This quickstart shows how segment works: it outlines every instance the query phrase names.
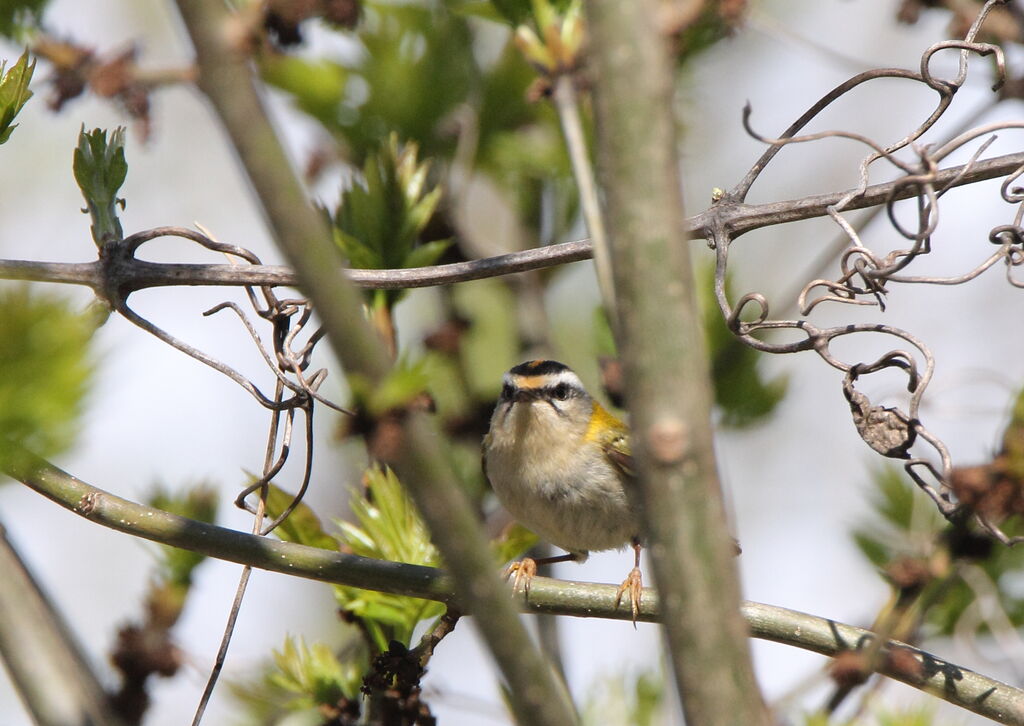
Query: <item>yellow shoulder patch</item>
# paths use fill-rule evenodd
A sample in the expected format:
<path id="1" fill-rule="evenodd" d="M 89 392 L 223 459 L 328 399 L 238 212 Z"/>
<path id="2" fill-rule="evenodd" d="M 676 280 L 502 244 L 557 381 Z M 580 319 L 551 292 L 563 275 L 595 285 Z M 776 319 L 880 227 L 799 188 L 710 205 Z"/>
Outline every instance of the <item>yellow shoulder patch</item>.
<path id="1" fill-rule="evenodd" d="M 593 411 L 585 437 L 587 441 L 595 441 L 604 444 L 615 438 L 629 434 L 625 424 L 617 417 L 608 411 L 596 401 L 593 401 Z"/>

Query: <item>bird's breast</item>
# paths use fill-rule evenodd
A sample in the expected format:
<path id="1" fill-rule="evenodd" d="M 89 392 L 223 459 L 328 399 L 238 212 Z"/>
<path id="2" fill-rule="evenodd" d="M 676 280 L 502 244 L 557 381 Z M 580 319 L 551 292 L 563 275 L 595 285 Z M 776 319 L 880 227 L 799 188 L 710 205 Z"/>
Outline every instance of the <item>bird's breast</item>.
<path id="1" fill-rule="evenodd" d="M 618 548 L 639 533 L 636 513 L 627 498 L 620 475 L 608 463 L 599 447 L 582 441 L 574 446 L 542 437 L 524 436 L 508 440 L 504 446 L 491 446 L 487 451 L 485 463 L 488 477 L 498 498 L 515 518 L 546 540 L 566 550 L 578 552 Z"/>

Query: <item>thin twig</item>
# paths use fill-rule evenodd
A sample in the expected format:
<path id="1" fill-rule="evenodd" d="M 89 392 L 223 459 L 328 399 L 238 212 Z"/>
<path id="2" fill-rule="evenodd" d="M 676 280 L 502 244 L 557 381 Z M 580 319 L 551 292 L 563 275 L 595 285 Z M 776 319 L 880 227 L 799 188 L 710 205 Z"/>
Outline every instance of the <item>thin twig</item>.
<path id="1" fill-rule="evenodd" d="M 588 150 L 578 105 L 578 100 L 572 74 L 562 74 L 555 81 L 552 98 L 560 120 L 574 176 L 579 192 L 579 198 L 583 216 L 590 239 L 595 263 L 598 286 L 612 326 L 618 328 L 618 319 L 615 292 L 612 277 L 610 248 L 590 155 Z"/>
<path id="2" fill-rule="evenodd" d="M 471 261 L 429 267 L 379 270 L 345 269 L 344 274 L 356 286 L 367 289 L 405 289 L 443 285 L 556 266 L 592 258 L 592 247 L 589 240 L 579 240 Z M 181 264 L 135 260 L 118 270 L 114 283 L 127 291 L 169 286 L 297 286 L 298 279 L 289 267 L 268 265 Z M 721 202 L 706 211 L 686 219 L 685 231 L 692 240 L 712 237 L 714 225 L 721 224 L 728 228 L 734 238 L 763 227 L 827 216 L 827 209 L 850 194 L 847 190 L 797 199 L 755 205 Z M 7 279 L 84 285 L 99 291 L 106 283 L 101 263 L 62 263 L 0 259 L 0 279 Z M 965 166 L 950 167 L 935 173 L 935 186 L 941 186 L 956 178 L 955 186 L 962 186 L 1007 175 L 1024 165 L 1024 152 L 999 156 L 975 164 L 969 173 L 963 174 Z M 916 196 L 915 190 L 893 181 L 869 186 L 861 196 L 846 205 L 846 211 L 875 206 L 889 199 L 898 200 Z M 179 236 L 191 230 L 179 227 L 166 227 L 148 231 Z"/>

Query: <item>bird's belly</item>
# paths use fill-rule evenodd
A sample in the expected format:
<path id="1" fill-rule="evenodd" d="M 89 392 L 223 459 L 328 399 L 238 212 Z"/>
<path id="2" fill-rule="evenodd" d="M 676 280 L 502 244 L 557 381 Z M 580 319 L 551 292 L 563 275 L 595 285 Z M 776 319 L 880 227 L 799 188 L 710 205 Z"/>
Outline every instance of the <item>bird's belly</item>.
<path id="1" fill-rule="evenodd" d="M 514 476 L 495 476 L 495 470 L 510 471 L 505 467 L 488 467 L 488 473 L 497 496 L 516 519 L 550 543 L 571 552 L 598 551 L 622 547 L 640 533 L 637 513 L 628 500 L 619 476 L 603 464 L 582 467 L 582 475 L 567 477 L 561 474 L 562 467 L 545 465 L 549 461 L 521 468 Z"/>

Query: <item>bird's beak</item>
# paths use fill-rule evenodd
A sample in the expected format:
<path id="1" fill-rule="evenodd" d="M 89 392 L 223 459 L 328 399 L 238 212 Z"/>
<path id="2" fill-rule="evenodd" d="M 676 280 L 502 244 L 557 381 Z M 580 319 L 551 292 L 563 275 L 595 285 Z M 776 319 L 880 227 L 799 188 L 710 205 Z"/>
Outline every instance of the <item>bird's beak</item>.
<path id="1" fill-rule="evenodd" d="M 513 403 L 529 402 L 537 398 L 537 390 L 526 388 L 516 390 L 512 398 Z"/>

